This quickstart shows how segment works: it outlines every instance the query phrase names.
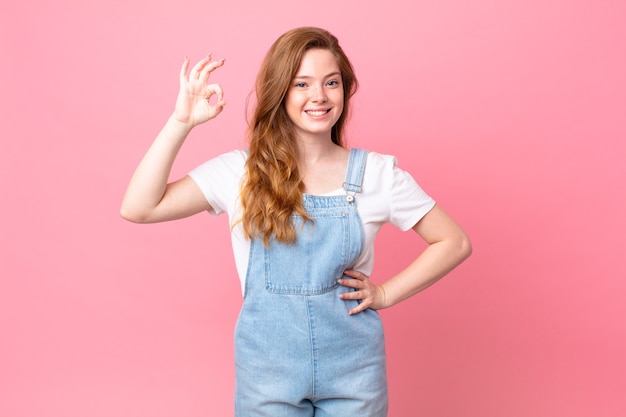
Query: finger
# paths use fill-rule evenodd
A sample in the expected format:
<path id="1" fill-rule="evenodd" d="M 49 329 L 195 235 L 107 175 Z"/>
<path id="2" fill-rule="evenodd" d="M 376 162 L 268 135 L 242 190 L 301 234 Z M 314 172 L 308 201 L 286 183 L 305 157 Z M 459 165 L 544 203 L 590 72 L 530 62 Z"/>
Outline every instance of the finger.
<path id="1" fill-rule="evenodd" d="M 359 291 L 350 291 L 346 292 L 340 293 L 339 297 L 343 300 L 359 300 L 363 299 L 363 294 Z"/>
<path id="2" fill-rule="evenodd" d="M 220 114 L 223 110 L 226 105 L 226 101 L 220 101 L 215 105 L 216 111 L 216 115 Z"/>
<path id="3" fill-rule="evenodd" d="M 224 93 L 221 86 L 219 84 L 215 84 L 214 90 L 216 95 L 217 95 L 218 104 L 222 103 L 221 104 L 221 106 L 225 105 L 224 98 Z"/>
<path id="4" fill-rule="evenodd" d="M 367 304 L 364 302 L 363 302 L 356 307 L 348 311 L 349 315 L 354 315 L 359 313 L 365 310 L 369 307 L 369 304 Z"/>
<path id="5" fill-rule="evenodd" d="M 208 55 L 197 63 L 191 70 L 189 78 L 192 79 L 198 79 L 201 73 L 205 66 L 211 62 L 211 54 L 208 54 Z"/>
<path id="6" fill-rule="evenodd" d="M 355 279 L 345 279 L 343 278 L 338 280 L 338 283 L 343 286 L 358 289 L 362 288 L 362 281 Z"/>
<path id="7" fill-rule="evenodd" d="M 354 315 L 359 313 L 364 310 L 360 307 L 362 306 L 360 304 L 359 307 L 357 307 L 348 311 L 349 315 Z"/>
<path id="8" fill-rule="evenodd" d="M 201 82 L 206 84 L 210 75 L 215 69 L 224 65 L 225 59 L 220 59 L 220 60 L 212 62 L 202 69 L 202 71 L 199 77 L 199 78 Z"/>
<path id="9" fill-rule="evenodd" d="M 213 110 L 214 117 L 220 114 L 223 110 L 226 105 L 226 101 L 224 99 L 224 94 L 222 89 L 219 84 L 214 84 L 207 86 L 207 91 L 206 100 L 209 101 L 213 95 L 216 95 L 217 101 L 213 104 L 209 104 Z"/>
<path id="10" fill-rule="evenodd" d="M 345 269 L 344 274 L 352 278 L 354 278 L 362 281 L 368 278 L 368 276 L 359 271 L 353 270 L 346 270 Z"/>
<path id="11" fill-rule="evenodd" d="M 189 64 L 189 61 L 187 57 L 186 56 L 181 67 L 180 74 L 180 81 L 182 85 L 187 79 L 186 77 Z"/>
<path id="12" fill-rule="evenodd" d="M 222 87 L 218 84 L 209 84 L 211 85 L 207 85 L 205 90 L 206 92 L 206 98 L 209 99 L 214 95 L 216 95 L 217 100 L 217 104 L 224 101 L 224 95 Z"/>
<path id="13" fill-rule="evenodd" d="M 365 309 L 370 303 L 363 298 L 363 294 L 359 291 L 355 291 L 353 292 L 348 292 L 342 293 L 338 296 L 343 300 L 348 301 L 353 300 L 357 300 L 361 301 L 358 306 L 348 311 L 349 315 L 357 314 Z"/>

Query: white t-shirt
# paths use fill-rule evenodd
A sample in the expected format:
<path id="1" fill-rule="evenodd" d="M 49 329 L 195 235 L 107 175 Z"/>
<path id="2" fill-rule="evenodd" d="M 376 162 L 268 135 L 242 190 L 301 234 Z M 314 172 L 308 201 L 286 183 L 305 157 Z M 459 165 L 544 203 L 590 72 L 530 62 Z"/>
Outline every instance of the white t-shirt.
<path id="1" fill-rule="evenodd" d="M 435 206 L 435 201 L 421 189 L 409 173 L 397 167 L 397 159 L 392 156 L 369 152 L 361 192 L 356 195 L 357 208 L 364 227 L 364 246 L 362 252 L 353 268 L 371 276 L 374 260 L 374 239 L 384 223 L 391 223 L 403 231 L 410 229 Z M 239 194 L 241 181 L 245 173 L 245 163 L 248 153 L 243 150 L 236 150 L 221 155 L 204 163 L 193 170 L 189 174 L 199 187 L 212 208 L 211 215 L 217 215 L 227 212 L 231 226 L 241 218 L 241 211 Z M 242 225 L 239 221 L 231 231 L 232 244 L 237 271 L 241 282 L 242 294 L 244 290 L 250 246 L 250 241 L 244 237 Z M 326 195 L 343 195 L 347 192 L 341 188 Z"/>

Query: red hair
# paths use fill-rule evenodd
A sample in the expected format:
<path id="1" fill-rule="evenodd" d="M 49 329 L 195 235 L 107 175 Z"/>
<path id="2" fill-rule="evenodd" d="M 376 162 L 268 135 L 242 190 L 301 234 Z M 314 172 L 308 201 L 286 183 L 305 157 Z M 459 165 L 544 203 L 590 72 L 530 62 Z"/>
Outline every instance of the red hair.
<path id="1" fill-rule="evenodd" d="M 309 49 L 322 49 L 330 51 L 336 58 L 341 73 L 344 90 L 344 110 L 331 132 L 332 142 L 344 147 L 343 138 L 344 126 L 348 117 L 349 101 L 359 87 L 352 66 L 339 44 L 337 38 L 325 30 L 312 27 L 303 27 L 294 29 L 280 36 L 270 48 L 262 64 L 255 83 L 256 105 L 250 124 L 249 135 L 250 148 L 246 166 L 246 179 L 241 192 L 243 213 L 241 221 L 247 238 L 262 238 L 265 245 L 269 246 L 269 238 L 285 243 L 294 243 L 297 235 L 291 216 L 294 212 L 311 221 L 302 204 L 303 183 L 299 173 L 293 124 L 288 115 L 284 103 L 284 99 L 300 65 L 303 56 Z"/>

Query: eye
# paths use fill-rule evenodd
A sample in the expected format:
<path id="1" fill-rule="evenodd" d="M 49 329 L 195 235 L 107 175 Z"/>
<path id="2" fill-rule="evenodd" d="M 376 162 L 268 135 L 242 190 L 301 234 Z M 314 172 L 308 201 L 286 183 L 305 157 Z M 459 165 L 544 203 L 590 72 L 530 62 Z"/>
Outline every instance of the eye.
<path id="1" fill-rule="evenodd" d="M 340 85 L 340 84 L 338 80 L 332 80 L 328 81 L 327 85 L 330 87 L 336 87 Z"/>
<path id="2" fill-rule="evenodd" d="M 304 88 L 306 87 L 306 83 L 302 82 L 296 82 L 295 84 L 294 82 L 294 87 L 300 88 Z"/>

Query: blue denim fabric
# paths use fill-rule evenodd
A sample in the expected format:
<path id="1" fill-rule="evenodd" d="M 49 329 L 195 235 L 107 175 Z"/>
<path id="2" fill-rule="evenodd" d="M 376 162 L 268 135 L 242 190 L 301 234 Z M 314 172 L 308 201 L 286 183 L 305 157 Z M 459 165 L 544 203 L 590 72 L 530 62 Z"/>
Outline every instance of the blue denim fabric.
<path id="1" fill-rule="evenodd" d="M 339 299 L 339 293 L 350 290 L 337 284 L 344 270 L 351 268 L 361 252 L 363 243 L 363 228 L 356 207 L 367 156 L 365 151 L 352 149 L 344 186 L 346 196 L 303 196 L 304 207 L 315 222 L 302 224 L 302 218 L 294 216 L 296 227 L 302 227 L 296 245 L 287 245 L 273 241 L 268 249 L 257 239 L 252 241 L 244 300 L 235 331 L 236 390 L 235 395 L 235 413 L 237 417 L 298 417 L 303 416 L 332 417 L 383 417 L 387 415 L 387 388 L 383 328 L 377 312 L 370 309 L 352 316 L 347 313 L 359 301 Z"/>

